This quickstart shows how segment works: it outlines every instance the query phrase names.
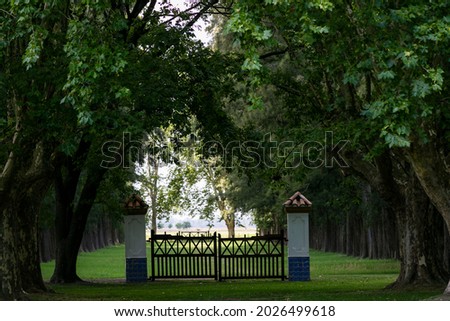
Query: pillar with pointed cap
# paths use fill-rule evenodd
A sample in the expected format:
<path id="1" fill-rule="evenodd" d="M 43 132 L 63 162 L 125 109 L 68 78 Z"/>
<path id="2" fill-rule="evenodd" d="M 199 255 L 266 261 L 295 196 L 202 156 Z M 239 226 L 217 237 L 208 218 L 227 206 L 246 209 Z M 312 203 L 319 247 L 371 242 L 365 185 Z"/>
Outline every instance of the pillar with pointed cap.
<path id="1" fill-rule="evenodd" d="M 310 267 L 309 244 L 309 214 L 312 208 L 312 203 L 303 195 L 299 192 L 295 192 L 283 205 L 285 213 L 287 214 L 287 228 L 288 250 L 288 275 L 290 281 L 310 281 Z"/>
<path id="2" fill-rule="evenodd" d="M 125 243 L 126 265 L 126 282 L 143 282 L 147 280 L 147 274 L 146 239 L 145 216 L 148 210 L 148 206 L 139 195 L 133 194 L 125 203 L 124 209 L 125 211 L 125 217 L 124 221 L 125 227 Z"/>

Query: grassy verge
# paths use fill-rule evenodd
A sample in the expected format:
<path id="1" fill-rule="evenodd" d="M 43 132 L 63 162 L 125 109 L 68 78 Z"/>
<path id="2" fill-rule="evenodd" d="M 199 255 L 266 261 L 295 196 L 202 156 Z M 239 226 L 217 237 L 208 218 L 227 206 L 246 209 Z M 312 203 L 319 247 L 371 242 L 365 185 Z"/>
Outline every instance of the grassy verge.
<path id="1" fill-rule="evenodd" d="M 48 294 L 35 294 L 32 299 L 41 300 L 143 300 L 152 301 L 165 300 L 172 301 L 179 300 L 183 301 L 192 300 L 281 300 L 293 300 L 297 301 L 308 300 L 326 301 L 335 300 L 424 300 L 442 293 L 443 288 L 417 288 L 406 290 L 386 290 L 386 286 L 395 281 L 399 268 L 399 263 L 394 260 L 370 260 L 353 258 L 338 254 L 311 251 L 311 282 L 294 282 L 275 280 L 241 280 L 221 282 L 210 280 L 177 280 L 148 282 L 141 284 L 124 284 L 125 269 L 124 246 L 119 246 L 100 250 L 94 253 L 84 253 L 80 254 L 78 266 L 79 276 L 90 283 L 67 285 L 48 285 L 55 292 Z M 42 264 L 43 275 L 45 280 L 49 279 L 53 270 L 54 262 Z"/>

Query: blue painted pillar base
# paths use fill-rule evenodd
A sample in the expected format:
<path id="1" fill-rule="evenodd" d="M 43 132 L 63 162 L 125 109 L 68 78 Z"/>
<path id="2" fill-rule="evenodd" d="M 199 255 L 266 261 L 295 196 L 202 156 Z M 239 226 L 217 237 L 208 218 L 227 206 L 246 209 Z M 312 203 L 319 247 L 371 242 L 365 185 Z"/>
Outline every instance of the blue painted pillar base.
<path id="1" fill-rule="evenodd" d="M 289 257 L 288 260 L 289 281 L 310 281 L 310 258 L 308 257 Z"/>
<path id="2" fill-rule="evenodd" d="M 126 281 L 129 282 L 143 282 L 147 281 L 147 259 L 145 258 L 126 258 Z"/>

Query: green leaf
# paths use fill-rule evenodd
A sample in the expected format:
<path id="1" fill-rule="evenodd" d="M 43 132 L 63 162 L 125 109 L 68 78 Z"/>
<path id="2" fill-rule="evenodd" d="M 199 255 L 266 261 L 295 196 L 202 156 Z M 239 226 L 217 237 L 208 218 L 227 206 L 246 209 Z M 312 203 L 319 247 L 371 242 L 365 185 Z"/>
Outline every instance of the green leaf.
<path id="1" fill-rule="evenodd" d="M 260 70 L 262 66 L 261 62 L 259 60 L 258 56 L 254 56 L 246 58 L 242 66 L 242 69 L 251 71 L 254 70 Z"/>
<path id="2" fill-rule="evenodd" d="M 394 71 L 390 70 L 386 70 L 378 74 L 377 77 L 380 80 L 390 79 L 394 79 L 395 78 L 395 74 Z"/>
<path id="3" fill-rule="evenodd" d="M 412 52 L 410 51 L 406 51 L 399 54 L 399 59 L 400 57 L 402 61 L 406 68 L 413 68 L 417 66 L 418 66 L 418 56 Z"/>
<path id="4" fill-rule="evenodd" d="M 349 83 L 356 86 L 357 85 L 359 84 L 360 80 L 360 75 L 358 74 L 350 73 L 346 73 L 344 74 L 344 78 L 343 80 L 344 84 L 349 84 Z"/>
<path id="5" fill-rule="evenodd" d="M 270 30 L 264 30 L 263 34 L 262 39 L 265 40 L 269 39 L 272 35 L 272 31 Z"/>
<path id="6" fill-rule="evenodd" d="M 385 133 L 385 140 L 387 144 L 388 144 L 390 148 L 395 147 L 410 147 L 410 141 L 404 137 L 402 136 L 389 133 Z"/>
<path id="7" fill-rule="evenodd" d="M 442 87 L 444 80 L 443 75 L 444 71 L 440 68 L 434 69 L 435 68 L 430 68 L 432 69 L 427 70 L 428 74 L 428 76 L 432 82 L 433 83 L 432 86 L 431 86 L 434 91 L 439 91 L 443 88 Z"/>
<path id="8" fill-rule="evenodd" d="M 431 92 L 430 86 L 422 80 L 420 79 L 418 80 L 414 80 L 412 86 L 412 95 L 416 97 L 423 98 Z"/>
<path id="9" fill-rule="evenodd" d="M 88 111 L 80 111 L 78 115 L 78 122 L 81 126 L 88 125 L 92 125 L 93 123 L 92 113 Z"/>

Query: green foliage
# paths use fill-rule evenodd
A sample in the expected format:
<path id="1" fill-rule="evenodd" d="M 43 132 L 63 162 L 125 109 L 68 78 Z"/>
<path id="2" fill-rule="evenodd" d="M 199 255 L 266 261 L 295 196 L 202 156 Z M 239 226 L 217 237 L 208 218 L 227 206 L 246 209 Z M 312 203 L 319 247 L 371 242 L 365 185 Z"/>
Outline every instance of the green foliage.
<path id="1" fill-rule="evenodd" d="M 86 16 L 82 14 L 85 4 L 73 5 L 74 18 L 69 21 L 67 36 L 68 42 L 64 45 L 64 50 L 70 62 L 68 67 L 69 71 L 67 81 L 64 87 L 67 93 L 61 101 L 63 103 L 68 102 L 79 112 L 78 119 L 80 125 L 92 125 L 94 121 L 92 110 L 94 106 L 111 104 L 115 101 L 110 99 L 126 99 L 130 93 L 129 89 L 119 84 L 118 77 L 124 70 L 127 64 L 128 51 L 125 43 L 117 40 L 117 35 L 127 26 L 124 17 L 117 12 L 108 12 L 106 5 L 99 2 L 90 7 L 90 14 Z M 107 79 L 107 86 L 102 86 Z"/>
<path id="2" fill-rule="evenodd" d="M 379 218 L 379 214 L 384 204 L 376 193 L 372 191 L 366 191 L 367 184 L 354 176 L 343 177 L 336 169 L 323 169 L 311 172 L 304 181 L 308 188 L 304 195 L 312 195 L 311 199 L 314 201 L 314 212 L 311 218 L 318 226 L 324 225 L 328 222 L 339 224 L 344 224 L 348 216 L 351 217 L 362 217 L 367 224 L 375 223 Z"/>
<path id="3" fill-rule="evenodd" d="M 250 61 L 257 62 L 259 54 L 274 47 L 289 46 L 291 64 L 299 64 L 304 68 L 297 71 L 308 83 L 309 70 L 321 77 L 310 83 L 318 93 L 323 83 L 323 73 L 326 73 L 327 87 L 326 97 L 333 93 L 329 91 L 344 92 L 341 83 L 354 86 L 353 104 L 361 104 L 365 110 L 363 115 L 369 116 L 374 127 L 378 129 L 378 133 L 388 147 L 409 147 L 412 137 L 411 128 L 420 128 L 425 120 L 431 122 L 439 118 L 439 97 L 446 96 L 443 92 L 446 74 L 444 70 L 448 69 L 449 28 L 448 5 L 445 1 L 430 2 L 417 0 L 414 4 L 395 5 L 391 3 L 373 3 L 362 6 L 355 1 L 334 3 L 327 1 L 266 1 L 262 7 L 254 1 L 239 1 L 230 20 L 229 28 L 234 34 L 241 46 L 253 54 L 244 61 L 244 66 L 248 66 Z M 348 108 L 348 101 L 340 101 L 334 96 L 334 102 L 330 109 L 345 112 Z M 265 39 L 253 36 L 251 30 L 263 30 L 268 29 L 272 31 L 272 37 Z M 259 74 L 257 83 L 261 83 L 261 74 Z M 262 69 L 260 63 L 254 69 Z M 266 79 L 274 84 L 274 78 Z M 255 62 L 249 66 L 256 66 Z M 256 76 L 250 73 L 250 77 Z"/>
<path id="4" fill-rule="evenodd" d="M 229 89 L 225 84 L 230 76 L 231 67 L 221 55 L 213 53 L 193 38 L 191 23 L 196 22 L 191 14 L 184 14 L 173 20 L 179 12 L 169 1 L 158 1 L 159 6 L 148 5 L 141 7 L 142 1 L 127 2 L 82 0 L 76 1 L 1 1 L 0 6 L 0 93 L 6 95 L 1 97 L 0 117 L 1 143 L 0 160 L 5 164 L 8 153 L 14 150 L 16 157 L 32 153 L 37 143 L 44 145 L 48 185 L 56 176 L 63 195 L 62 200 L 68 212 L 82 204 L 87 204 L 89 208 L 83 211 L 76 222 L 63 210 L 57 212 L 62 215 L 55 220 L 64 226 L 65 235 L 58 235 L 58 240 L 67 239 L 74 244 L 81 237 L 93 196 L 97 194 L 97 200 L 90 212 L 91 223 L 106 213 L 120 221 L 122 201 L 128 190 L 130 161 L 139 160 L 139 152 L 130 149 L 132 143 L 126 146 L 122 140 L 124 133 L 130 133 L 133 140 L 152 128 L 172 124 L 183 132 L 188 119 L 197 114 L 202 133 L 218 138 L 224 136 L 232 137 L 234 133 L 226 116 L 221 109 L 223 96 Z M 120 146 L 109 171 L 102 178 L 106 168 L 98 168 L 104 159 L 104 145 L 110 143 Z M 92 189 L 102 180 L 101 190 L 93 190 L 88 195 L 81 192 L 86 182 L 86 174 L 92 182 Z M 29 169 L 26 163 L 20 170 Z M 206 3 L 199 3 L 201 9 Z M 67 262 L 58 262 L 65 266 Z"/>
<path id="5" fill-rule="evenodd" d="M 425 141 L 428 134 L 422 128 L 424 122 L 446 124 L 438 117 L 445 85 L 445 54 L 448 42 L 445 36 L 434 37 L 439 43 L 426 43 L 423 25 L 428 25 L 430 21 L 446 21 L 445 12 L 446 4 L 422 2 L 417 6 L 404 4 L 397 8 L 391 3 L 372 3 L 362 6 L 355 2 L 303 1 L 267 1 L 262 4 L 250 0 L 238 2 L 227 26 L 246 55 L 243 60 L 243 68 L 249 78 L 243 86 L 250 89 L 248 95 L 254 110 L 250 112 L 244 110 L 244 104 L 229 106 L 229 113 L 259 141 L 263 141 L 262 136 L 269 131 L 277 142 L 295 142 L 292 153 L 309 142 L 323 142 L 324 131 L 332 131 L 336 140 L 349 139 L 350 143 L 346 148 L 365 154 L 367 161 L 387 148 L 408 148 L 417 134 Z M 333 216 L 336 208 L 343 208 L 345 213 L 364 213 L 360 192 L 349 196 L 348 191 L 361 190 L 358 181 L 336 178 L 336 171 L 320 172 L 315 176 L 306 168 L 288 166 L 296 163 L 294 157 L 278 158 L 272 169 L 264 166 L 247 171 L 234 198 L 237 206 L 253 212 L 260 227 L 274 226 L 283 221 L 279 207 L 296 189 L 309 194 L 324 214 Z M 254 35 L 254 30 L 271 30 L 271 37 L 266 39 Z M 332 181 L 314 190 L 312 177 L 321 182 L 326 177 Z M 374 201 L 372 210 L 367 213 L 376 212 L 379 205 Z M 262 191 L 256 195 L 251 195 L 254 190 Z M 320 153 L 308 155 L 315 159 Z M 260 56 L 270 56 L 264 62 Z M 273 50 L 276 54 L 273 59 L 270 54 Z"/>

